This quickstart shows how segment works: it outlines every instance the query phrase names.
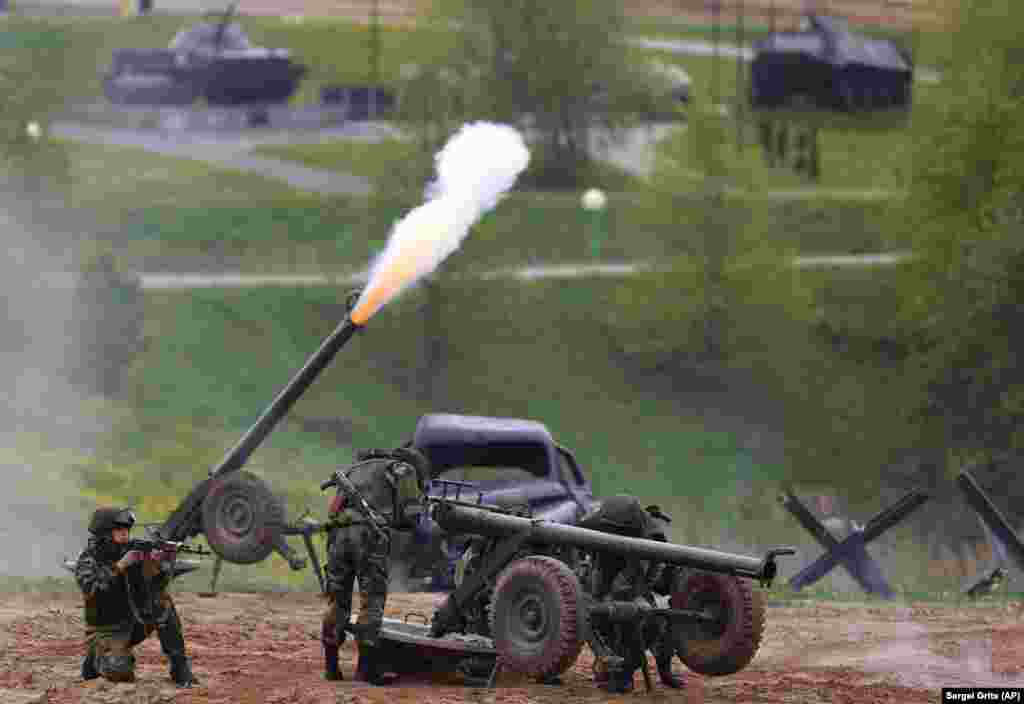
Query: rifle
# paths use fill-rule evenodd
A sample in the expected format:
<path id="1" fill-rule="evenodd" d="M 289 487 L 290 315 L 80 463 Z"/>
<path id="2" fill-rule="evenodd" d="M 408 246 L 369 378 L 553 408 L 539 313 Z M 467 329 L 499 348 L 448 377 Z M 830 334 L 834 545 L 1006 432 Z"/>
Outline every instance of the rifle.
<path id="1" fill-rule="evenodd" d="M 145 552 L 159 551 L 171 554 L 171 560 L 175 559 L 178 553 L 201 555 L 209 555 L 213 553 L 200 546 L 195 546 L 182 542 L 171 541 L 160 538 L 147 538 L 145 539 L 130 539 L 126 545 L 126 550 L 137 550 Z"/>
<path id="2" fill-rule="evenodd" d="M 321 492 L 333 486 L 337 487 L 345 496 L 348 501 L 355 505 L 356 509 L 366 517 L 369 524 L 379 538 L 389 538 L 388 523 L 369 503 L 347 475 L 339 470 L 333 474 L 330 479 L 321 484 Z"/>

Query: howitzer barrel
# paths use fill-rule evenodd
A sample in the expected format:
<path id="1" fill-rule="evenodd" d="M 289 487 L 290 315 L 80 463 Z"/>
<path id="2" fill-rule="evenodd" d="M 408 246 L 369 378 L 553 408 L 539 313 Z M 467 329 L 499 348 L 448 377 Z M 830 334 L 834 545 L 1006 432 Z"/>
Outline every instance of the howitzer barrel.
<path id="1" fill-rule="evenodd" d="M 769 581 L 775 577 L 776 567 L 772 556 L 761 558 L 613 534 L 570 525 L 535 520 L 441 501 L 436 504 L 433 519 L 447 532 L 457 534 L 476 534 L 499 538 L 512 536 L 524 532 L 529 532 L 529 542 L 571 546 L 590 551 L 615 553 L 646 560 Z"/>
<path id="2" fill-rule="evenodd" d="M 211 477 L 236 470 L 244 466 L 252 452 L 258 447 L 322 371 L 327 367 L 337 353 L 361 327 L 347 318 L 326 338 L 318 349 L 278 394 L 257 420 L 228 452 L 217 466 L 210 470 Z"/>
<path id="3" fill-rule="evenodd" d="M 341 349 L 362 326 L 353 322 L 347 315 L 344 320 L 325 338 L 319 347 L 281 390 L 256 421 L 227 453 L 217 465 L 209 470 L 209 478 L 197 484 L 162 525 L 157 533 L 165 539 L 183 540 L 199 533 L 203 528 L 200 516 L 204 502 L 217 478 L 237 471 L 244 467 L 251 455 L 266 438 L 313 382 L 326 368 Z M 348 300 L 349 311 L 356 300 L 357 293 L 353 293 Z M 280 547 L 287 546 L 283 541 L 279 541 Z"/>

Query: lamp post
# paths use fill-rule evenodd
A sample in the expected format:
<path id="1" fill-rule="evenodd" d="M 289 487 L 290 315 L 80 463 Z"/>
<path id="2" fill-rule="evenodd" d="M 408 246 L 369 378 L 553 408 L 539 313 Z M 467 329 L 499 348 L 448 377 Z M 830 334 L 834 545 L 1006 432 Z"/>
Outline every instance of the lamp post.
<path id="1" fill-rule="evenodd" d="M 584 192 L 581 197 L 581 205 L 589 221 L 590 237 L 590 253 L 593 258 L 599 258 L 602 246 L 607 233 L 605 210 L 607 203 L 607 197 L 601 189 L 591 188 Z"/>

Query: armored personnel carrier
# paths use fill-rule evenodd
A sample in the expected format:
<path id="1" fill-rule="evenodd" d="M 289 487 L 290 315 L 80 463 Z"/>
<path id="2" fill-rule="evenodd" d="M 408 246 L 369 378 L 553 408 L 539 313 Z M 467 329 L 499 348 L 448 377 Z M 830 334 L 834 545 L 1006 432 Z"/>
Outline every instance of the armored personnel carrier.
<path id="1" fill-rule="evenodd" d="M 181 30 L 166 48 L 122 48 L 114 50 L 111 65 L 104 77 L 104 92 L 109 101 L 117 105 L 188 106 L 201 99 L 211 106 L 267 106 L 286 102 L 293 96 L 308 68 L 292 60 L 289 49 L 254 47 L 240 25 L 234 21 L 235 4 L 222 13 L 210 16 L 205 21 Z"/>

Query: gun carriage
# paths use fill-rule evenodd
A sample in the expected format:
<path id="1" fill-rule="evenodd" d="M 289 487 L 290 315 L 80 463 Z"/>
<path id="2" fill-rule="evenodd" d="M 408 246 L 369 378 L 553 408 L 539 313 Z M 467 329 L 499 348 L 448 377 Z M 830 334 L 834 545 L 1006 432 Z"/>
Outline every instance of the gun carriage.
<path id="1" fill-rule="evenodd" d="M 634 636 L 656 618 L 666 621 L 676 654 L 694 671 L 707 675 L 729 675 L 745 667 L 757 652 L 764 630 L 764 604 L 761 586 L 770 584 L 777 572 L 776 557 L 794 552 L 788 548 L 773 549 L 761 558 L 669 543 L 655 506 L 643 511 L 633 497 L 612 497 L 585 516 L 578 526 L 531 518 L 527 508 L 482 505 L 444 496 L 430 499 L 432 518 L 450 535 L 471 535 L 458 586 L 435 612 L 428 631 L 431 638 L 443 638 L 451 634 L 490 639 L 500 668 L 545 680 L 556 678 L 575 663 L 584 643 L 598 656 L 614 662 L 629 658 L 638 641 Z M 645 583 L 642 569 L 631 586 L 636 599 L 620 599 L 606 587 L 615 574 L 638 566 L 665 566 L 673 568 L 665 606 L 650 597 L 655 585 Z"/>

